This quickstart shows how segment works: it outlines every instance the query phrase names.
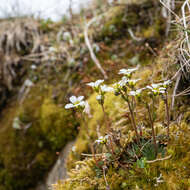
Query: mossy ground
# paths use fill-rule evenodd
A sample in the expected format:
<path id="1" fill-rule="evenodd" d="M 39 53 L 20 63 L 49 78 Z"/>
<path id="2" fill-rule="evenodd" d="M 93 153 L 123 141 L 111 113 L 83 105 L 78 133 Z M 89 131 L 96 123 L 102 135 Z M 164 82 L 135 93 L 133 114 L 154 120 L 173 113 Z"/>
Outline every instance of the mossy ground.
<path id="1" fill-rule="evenodd" d="M 190 152 L 190 138 L 189 124 L 189 105 L 188 101 L 189 97 L 185 97 L 177 100 L 176 105 L 171 113 L 172 120 L 170 125 L 171 137 L 165 148 L 165 154 L 171 156 L 169 159 L 148 164 L 143 168 L 139 168 L 137 162 L 135 162 L 125 169 L 117 164 L 110 164 L 106 172 L 106 178 L 109 185 L 110 189 L 114 190 L 127 189 L 160 189 L 176 190 L 181 189 L 185 190 L 189 188 L 190 184 L 190 174 L 188 169 L 190 160 L 189 156 Z M 130 67 L 138 64 L 142 65 L 134 77 L 143 79 L 139 82 L 139 87 L 143 87 L 151 83 L 159 82 L 171 77 L 176 70 L 176 65 L 172 64 L 174 61 L 174 55 L 175 51 L 172 39 L 170 43 L 166 42 L 163 47 L 156 45 L 162 39 L 164 24 L 161 20 L 156 20 L 152 26 L 141 28 L 141 32 L 134 34 L 147 40 L 141 44 L 125 38 L 129 37 L 125 32 L 117 36 L 118 33 L 110 35 L 109 24 L 121 26 L 120 21 L 120 17 L 118 16 L 109 20 L 108 25 L 104 25 L 103 33 L 94 38 L 98 41 L 108 36 L 114 39 L 104 43 L 106 46 L 114 57 L 108 56 L 106 51 L 99 54 L 99 59 L 111 65 L 117 64 L 124 67 Z M 90 148 L 90 144 L 94 142 L 98 137 L 97 130 L 99 127 L 101 135 L 106 135 L 106 129 L 103 113 L 95 98 L 97 94 L 92 94 L 88 100 L 92 110 L 92 118 L 88 118 L 88 128 L 90 136 L 90 141 L 86 134 L 87 126 L 81 122 L 81 128 L 75 144 L 76 149 L 70 153 L 68 161 L 69 175 L 69 179 L 59 182 L 53 187 L 57 190 L 68 190 L 72 189 L 81 190 L 97 190 L 106 189 L 106 185 L 102 170 L 98 170 L 95 161 L 83 155 L 82 153 L 91 153 Z M 121 99 L 111 94 L 107 94 L 105 102 L 106 111 L 112 123 L 112 128 L 122 132 L 121 140 L 123 144 L 133 142 L 133 138 L 132 127 L 129 120 L 123 118 L 122 115 L 127 111 L 127 107 Z M 163 100 L 156 101 L 156 112 L 157 118 L 155 122 L 155 128 L 157 135 L 166 135 L 166 123 L 165 106 Z M 149 127 L 147 112 L 141 104 L 138 108 L 137 119 L 138 122 L 144 122 L 148 130 Z M 114 70 L 114 74 L 110 75 L 109 84 L 114 82 L 119 78 L 115 73 L 119 70 Z M 149 42 L 155 54 L 151 57 L 150 49 L 146 50 L 145 42 Z M 129 23 L 127 23 L 125 28 L 129 27 Z M 184 116 L 179 120 L 179 115 Z M 137 15 L 131 17 L 135 19 Z M 172 95 L 172 90 L 168 93 Z M 136 22 L 133 19 L 132 24 Z M 124 38 L 121 41 L 121 36 Z M 170 99 L 169 104 L 172 104 Z M 155 38 L 159 40 L 154 41 Z M 149 134 L 148 131 L 145 136 Z M 119 10 L 117 14 L 120 14 Z M 145 99 L 148 97 L 142 97 Z M 162 157 L 160 154 L 158 157 Z"/>
<path id="2" fill-rule="evenodd" d="M 185 97 L 177 101 L 177 104 L 172 113 L 172 119 L 170 127 L 171 136 L 166 149 L 166 155 L 172 155 L 169 159 L 148 164 L 143 168 L 139 168 L 138 164 L 135 162 L 131 165 L 125 168 L 121 167 L 117 163 L 109 165 L 106 174 L 106 178 L 109 185 L 110 189 L 114 190 L 127 189 L 152 189 L 185 190 L 189 188 L 190 184 L 190 174 L 188 169 L 190 161 L 189 155 L 190 151 L 189 147 L 190 143 L 189 116 L 189 109 L 188 98 Z M 87 126 L 82 125 L 75 145 L 76 149 L 71 152 L 68 162 L 68 168 L 70 168 L 69 174 L 70 178 L 54 186 L 56 190 L 70 189 L 85 190 L 106 189 L 106 186 L 102 170 L 98 169 L 94 160 L 84 156 L 82 153 L 90 153 L 90 149 L 89 145 L 97 139 L 97 129 L 99 125 L 101 135 L 106 135 L 106 129 L 103 113 L 96 100 L 96 94 L 92 94 L 88 100 L 92 110 L 92 118 L 88 118 L 88 128 L 91 139 L 89 140 L 86 134 Z M 111 118 L 112 128 L 116 130 L 120 130 L 122 134 L 120 139 L 124 144 L 132 142 L 133 136 L 131 122 L 121 117 L 127 110 L 127 106 L 123 100 L 119 97 L 117 97 L 113 94 L 107 94 L 105 100 L 105 107 L 109 118 Z M 139 87 L 142 87 L 154 81 L 154 82 L 162 80 L 163 75 L 163 67 L 160 62 L 163 58 L 164 52 L 158 59 L 155 64 L 140 68 L 135 77 L 143 79 L 139 83 Z M 163 100 L 159 100 L 156 104 L 157 109 L 156 112 L 157 118 L 155 122 L 155 129 L 158 136 L 166 135 L 166 124 L 165 106 Z M 142 105 L 138 107 L 137 119 L 136 117 L 137 122 L 144 122 L 148 130 L 149 126 L 146 110 Z M 180 121 L 175 117 L 183 114 L 181 121 Z M 184 106 L 184 101 L 187 104 Z M 145 136 L 150 132 L 144 134 Z M 145 99 L 148 97 L 142 97 Z M 162 157 L 160 154 L 158 157 Z"/>

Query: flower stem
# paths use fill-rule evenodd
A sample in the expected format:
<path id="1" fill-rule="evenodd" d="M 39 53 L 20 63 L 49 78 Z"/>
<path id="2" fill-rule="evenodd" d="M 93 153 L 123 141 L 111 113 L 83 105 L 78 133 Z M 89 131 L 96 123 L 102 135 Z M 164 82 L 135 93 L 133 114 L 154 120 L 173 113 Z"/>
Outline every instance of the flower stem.
<path id="1" fill-rule="evenodd" d="M 166 91 L 166 96 L 165 103 L 166 107 L 167 121 L 167 135 L 169 139 L 170 130 L 169 128 L 170 122 L 170 118 L 169 109 L 168 98 L 168 94 Z"/>
<path id="2" fill-rule="evenodd" d="M 86 121 L 85 116 L 82 111 L 81 113 L 81 117 L 83 121 L 87 131 L 87 135 L 89 142 L 90 142 L 90 133 L 88 127 L 87 121 Z M 99 167 L 98 162 L 95 155 L 95 151 L 92 143 L 90 143 L 90 145 L 90 149 L 92 153 L 93 157 L 97 167 Z"/>
<path id="3" fill-rule="evenodd" d="M 137 140 L 139 143 L 140 139 L 139 134 L 138 133 L 136 124 L 134 116 L 134 112 L 133 111 L 130 103 L 128 99 L 127 104 L 128 102 L 129 112 L 130 110 L 132 124 L 136 134 Z"/>
<path id="4" fill-rule="evenodd" d="M 110 134 L 111 135 L 111 130 L 110 126 L 109 122 L 110 124 L 108 116 L 105 111 L 104 105 L 102 103 L 101 105 L 103 111 L 104 117 L 104 118 L 106 125 L 106 127 L 109 135 Z M 114 151 L 113 145 L 113 141 L 111 137 L 111 136 L 109 136 L 110 144 L 109 149 L 111 149 L 111 152 L 114 157 L 115 152 Z"/>
<path id="5" fill-rule="evenodd" d="M 101 105 L 104 116 L 104 119 L 106 126 L 108 132 L 112 132 L 111 131 L 109 123 L 109 119 L 105 111 L 104 105 L 102 103 Z"/>
<path id="6" fill-rule="evenodd" d="M 85 126 L 85 127 L 87 131 L 88 139 L 90 139 L 90 132 L 89 131 L 87 122 L 85 118 L 85 116 L 81 111 L 81 117 Z"/>
<path id="7" fill-rule="evenodd" d="M 148 114 L 151 126 L 152 130 L 153 142 L 154 142 L 155 152 L 157 155 L 157 147 L 155 134 L 154 127 L 154 122 L 151 115 L 150 106 L 147 104 L 146 106 L 148 110 Z"/>

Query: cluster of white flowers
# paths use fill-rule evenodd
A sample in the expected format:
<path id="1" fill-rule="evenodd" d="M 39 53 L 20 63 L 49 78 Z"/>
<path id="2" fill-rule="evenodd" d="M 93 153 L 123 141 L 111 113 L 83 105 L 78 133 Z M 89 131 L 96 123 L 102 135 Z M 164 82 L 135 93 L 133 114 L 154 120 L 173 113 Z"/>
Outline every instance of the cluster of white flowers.
<path id="1" fill-rule="evenodd" d="M 121 80 L 118 82 L 117 82 L 113 85 L 115 89 L 122 89 L 127 83 L 127 78 L 125 76 L 121 78 L 123 79 Z"/>
<path id="2" fill-rule="evenodd" d="M 115 90 L 113 88 L 108 86 L 104 84 L 103 85 L 104 80 L 96 80 L 98 81 L 88 83 L 87 85 L 92 87 L 94 90 L 94 91 L 98 93 L 97 97 L 96 98 L 99 103 L 102 104 L 104 103 L 104 96 L 107 92 L 111 92 Z"/>
<path id="3" fill-rule="evenodd" d="M 149 85 L 151 86 L 147 86 L 147 89 L 150 89 L 154 96 L 155 95 L 156 96 L 157 95 L 164 94 L 166 92 L 166 88 L 162 87 L 158 86 L 160 85 L 154 84 Z"/>
<path id="4" fill-rule="evenodd" d="M 150 89 L 153 94 L 153 95 L 157 96 L 155 95 L 165 94 L 168 87 L 172 82 L 171 80 L 166 80 L 168 81 L 164 81 L 163 83 L 152 84 L 146 87 L 148 89 Z"/>
<path id="5" fill-rule="evenodd" d="M 135 97 L 139 99 L 141 96 L 142 92 L 146 89 L 150 91 L 149 93 L 154 95 L 155 96 L 163 94 L 165 94 L 168 87 L 171 83 L 171 81 L 169 80 L 165 81 L 162 83 L 152 84 L 140 89 L 135 89 L 137 82 L 142 79 L 131 79 L 132 73 L 136 71 L 139 67 L 134 67 L 136 68 L 126 69 L 121 69 L 118 73 L 124 75 L 120 81 L 113 84 L 113 88 L 108 86 L 104 84 L 104 80 L 98 80 L 94 82 L 87 83 L 87 87 L 88 86 L 92 87 L 94 91 L 98 94 L 96 97 L 97 101 L 102 105 L 104 104 L 105 94 L 108 92 L 113 92 L 114 90 L 115 95 L 120 95 L 127 100 L 128 98 L 129 97 L 125 98 L 124 93 L 125 95 L 128 90 L 128 86 L 130 90 L 127 94 L 127 96 L 131 96 Z M 70 103 L 65 106 L 66 109 L 75 108 L 86 108 L 87 112 L 89 112 L 89 105 L 86 100 L 85 102 L 84 100 L 84 96 L 74 97 L 76 96 L 71 96 L 70 99 Z M 103 136 L 102 138 L 98 140 L 102 140 Z"/>

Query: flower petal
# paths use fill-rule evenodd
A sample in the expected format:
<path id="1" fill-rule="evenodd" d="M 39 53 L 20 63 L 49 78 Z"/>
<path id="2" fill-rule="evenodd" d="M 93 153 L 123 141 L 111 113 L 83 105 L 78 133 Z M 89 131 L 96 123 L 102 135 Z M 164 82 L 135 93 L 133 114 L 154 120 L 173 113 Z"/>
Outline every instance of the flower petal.
<path id="1" fill-rule="evenodd" d="M 77 104 L 75 105 L 78 106 L 85 107 L 85 101 L 82 101 Z"/>
<path id="2" fill-rule="evenodd" d="M 106 86 L 108 85 L 102 85 L 101 87 L 101 91 L 104 92 L 112 92 L 114 89 L 111 87 Z"/>
<path id="3" fill-rule="evenodd" d="M 105 81 L 103 80 L 97 80 L 95 83 L 95 87 L 97 87 L 102 83 Z"/>
<path id="4" fill-rule="evenodd" d="M 77 99 L 77 101 L 82 101 L 84 98 L 84 96 L 79 96 Z"/>
<path id="5" fill-rule="evenodd" d="M 71 103 L 75 103 L 77 100 L 76 96 L 71 96 L 69 100 L 70 100 Z"/>
<path id="6" fill-rule="evenodd" d="M 85 84 L 92 87 L 96 86 L 95 85 L 95 83 L 94 82 L 90 82 L 90 83 Z"/>
<path id="7" fill-rule="evenodd" d="M 65 107 L 65 109 L 68 109 L 76 107 L 72 104 L 66 104 Z"/>

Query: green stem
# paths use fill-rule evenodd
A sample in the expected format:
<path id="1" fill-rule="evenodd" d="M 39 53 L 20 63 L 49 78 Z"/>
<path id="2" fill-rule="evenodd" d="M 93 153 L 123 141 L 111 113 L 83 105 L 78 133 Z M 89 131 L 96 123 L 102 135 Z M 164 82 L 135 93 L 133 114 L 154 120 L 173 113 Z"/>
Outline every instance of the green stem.
<path id="1" fill-rule="evenodd" d="M 139 143 L 140 139 L 139 134 L 138 133 L 136 124 L 133 110 L 129 101 L 130 100 L 127 101 L 129 109 L 131 116 L 132 124 L 136 134 L 137 140 Z"/>
<path id="2" fill-rule="evenodd" d="M 154 122 L 151 115 L 150 106 L 147 104 L 146 106 L 148 110 L 148 114 L 151 126 L 152 130 L 152 133 L 154 145 L 156 154 L 157 154 L 157 147 L 155 134 L 154 127 Z"/>
<path id="3" fill-rule="evenodd" d="M 109 119 L 105 111 L 104 105 L 102 103 L 101 105 L 104 116 L 104 119 L 108 133 L 109 132 L 111 131 L 109 123 Z"/>
<path id="4" fill-rule="evenodd" d="M 85 115 L 82 113 L 84 112 L 81 112 L 81 116 L 84 124 L 87 131 L 88 139 L 90 139 L 90 133 L 88 127 L 87 120 L 86 122 Z"/>
<path id="5" fill-rule="evenodd" d="M 168 94 L 166 91 L 166 96 L 165 103 L 166 107 L 167 121 L 167 135 L 169 139 L 170 130 L 169 128 L 170 122 L 170 118 L 169 109 L 168 98 Z"/>

